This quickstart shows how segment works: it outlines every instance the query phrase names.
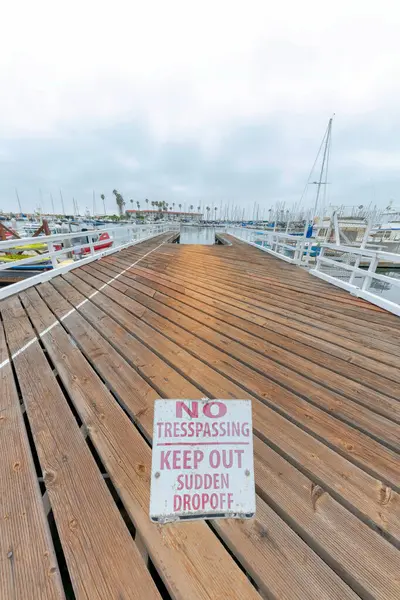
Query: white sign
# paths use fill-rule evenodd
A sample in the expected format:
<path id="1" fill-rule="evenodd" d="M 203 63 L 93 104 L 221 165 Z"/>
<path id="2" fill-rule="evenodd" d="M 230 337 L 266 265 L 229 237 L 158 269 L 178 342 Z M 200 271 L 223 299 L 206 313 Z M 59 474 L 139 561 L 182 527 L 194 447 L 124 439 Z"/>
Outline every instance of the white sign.
<path id="1" fill-rule="evenodd" d="M 201 400 L 155 400 L 150 509 L 150 520 L 161 523 L 182 519 L 229 518 L 252 518 L 255 513 L 255 492 L 251 400 L 214 400 L 205 399 Z"/>

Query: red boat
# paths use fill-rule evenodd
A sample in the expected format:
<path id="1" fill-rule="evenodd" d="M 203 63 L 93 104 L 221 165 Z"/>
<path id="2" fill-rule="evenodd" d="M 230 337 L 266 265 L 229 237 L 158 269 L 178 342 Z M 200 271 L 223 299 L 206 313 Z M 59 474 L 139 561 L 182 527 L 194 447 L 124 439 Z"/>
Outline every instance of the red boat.
<path id="1" fill-rule="evenodd" d="M 112 247 L 113 241 L 107 232 L 97 233 L 93 235 L 94 247 L 95 252 L 106 249 Z M 71 241 L 71 246 L 78 246 L 81 244 L 89 244 L 88 236 L 80 236 L 82 237 L 72 238 Z M 90 254 L 90 246 L 84 246 L 79 249 L 72 251 L 76 255 L 86 255 Z M 55 250 L 61 250 L 62 246 L 58 244 L 54 244 Z"/>

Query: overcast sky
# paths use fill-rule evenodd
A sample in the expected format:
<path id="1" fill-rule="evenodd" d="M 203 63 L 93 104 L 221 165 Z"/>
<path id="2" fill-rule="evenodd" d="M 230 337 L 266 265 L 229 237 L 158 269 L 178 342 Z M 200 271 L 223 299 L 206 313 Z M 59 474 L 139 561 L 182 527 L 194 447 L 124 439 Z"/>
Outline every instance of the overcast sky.
<path id="1" fill-rule="evenodd" d="M 59 188 L 63 193 L 67 210 L 71 212 L 73 196 L 81 209 L 92 208 L 92 190 L 106 194 L 108 212 L 117 212 L 110 192 L 116 187 L 127 200 L 164 200 L 177 204 L 234 202 L 249 207 L 256 202 L 267 208 L 282 200 L 289 206 L 299 200 L 330 116 L 335 112 L 329 193 L 333 204 L 400 203 L 400 9 L 396 1 L 338 0 L 326 4 L 320 1 L 215 0 L 119 1 L 71 0 L 67 2 L 14 0 L 2 8 L 0 43 L 0 209 L 17 210 L 15 187 L 19 192 L 23 210 L 30 211 L 39 205 L 42 191 L 42 209 L 49 211 L 51 192 L 60 213 Z"/>

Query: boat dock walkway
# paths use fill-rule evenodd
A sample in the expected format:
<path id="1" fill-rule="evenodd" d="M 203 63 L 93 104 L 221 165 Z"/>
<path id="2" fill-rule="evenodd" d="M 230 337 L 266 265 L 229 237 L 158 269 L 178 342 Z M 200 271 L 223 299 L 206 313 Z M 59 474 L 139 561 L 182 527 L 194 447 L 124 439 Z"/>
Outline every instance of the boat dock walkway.
<path id="1" fill-rule="evenodd" d="M 335 599 L 399 600 L 400 596 L 400 319 L 251 246 L 225 236 L 233 245 L 195 246 L 167 243 L 172 234 L 163 234 L 30 288 L 0 303 L 0 600 L 40 600 L 61 599 L 114 600 L 171 598 L 180 600 Z M 151 523 L 148 515 L 154 399 L 160 398 L 251 398 L 253 413 L 257 513 L 255 519 L 184 522 L 162 526 Z"/>

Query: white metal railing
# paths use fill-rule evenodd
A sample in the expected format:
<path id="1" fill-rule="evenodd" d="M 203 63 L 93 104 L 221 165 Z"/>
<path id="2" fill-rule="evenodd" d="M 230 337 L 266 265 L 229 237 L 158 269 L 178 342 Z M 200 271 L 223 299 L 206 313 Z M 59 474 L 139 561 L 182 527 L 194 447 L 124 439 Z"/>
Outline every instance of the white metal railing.
<path id="1" fill-rule="evenodd" d="M 369 301 L 395 314 L 400 316 L 400 279 L 377 273 L 376 270 L 383 261 L 387 264 L 400 264 L 400 254 L 355 247 L 324 243 L 321 247 L 321 251 L 317 259 L 316 267 L 309 272 L 324 280 L 350 292 L 354 295 Z M 392 290 L 396 290 L 391 300 L 383 297 L 374 292 L 374 286 L 377 282 L 390 285 Z M 360 265 L 368 266 L 368 268 L 360 268 Z M 350 263 L 354 257 L 354 264 Z M 328 251 L 331 256 L 326 256 Z"/>
<path id="2" fill-rule="evenodd" d="M 0 242 L 0 283 L 1 281 L 1 273 L 16 267 L 26 266 L 30 267 L 34 264 L 42 265 L 47 261 L 50 269 L 17 282 L 0 288 L 0 300 L 38 283 L 48 280 L 55 276 L 112 253 L 169 231 L 173 232 L 179 230 L 179 225 L 169 223 L 138 225 L 100 229 L 18 239 L 14 238 Z M 47 250 L 42 253 L 10 262 L 1 262 L 2 253 L 16 253 L 34 244 L 47 244 Z M 59 260 L 67 258 L 72 259 L 68 264 L 59 265 Z M 98 238 L 106 232 L 110 238 L 101 240 Z"/>
<path id="3" fill-rule="evenodd" d="M 270 231 L 264 231 L 243 227 L 227 226 L 226 231 L 229 234 L 279 258 L 293 264 L 307 264 L 309 259 L 309 253 L 311 248 L 311 244 L 305 234 L 297 235 L 286 233 Z"/>

